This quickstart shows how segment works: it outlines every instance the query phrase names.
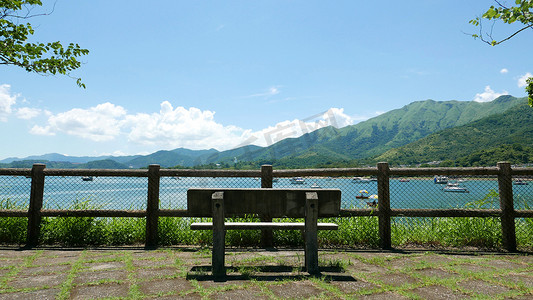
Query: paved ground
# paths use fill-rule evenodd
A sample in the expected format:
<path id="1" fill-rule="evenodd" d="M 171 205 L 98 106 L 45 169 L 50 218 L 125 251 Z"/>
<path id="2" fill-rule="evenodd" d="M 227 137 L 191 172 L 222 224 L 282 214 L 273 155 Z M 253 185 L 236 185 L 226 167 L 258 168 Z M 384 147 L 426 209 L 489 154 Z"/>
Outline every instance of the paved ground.
<path id="1" fill-rule="evenodd" d="M 226 282 L 214 282 L 210 276 L 210 250 L 196 247 L 185 247 L 150 250 L 136 247 L 92 249 L 39 248 L 31 250 L 0 247 L 0 299 L 150 299 L 154 298 L 169 299 L 309 299 L 470 299 L 533 299 L 533 253 L 510 254 L 506 253 L 402 251 L 344 250 L 333 251 L 325 250 L 319 253 L 322 277 L 310 277 L 299 268 L 303 263 L 303 251 L 293 250 L 229 249 L 226 258 L 226 264 L 229 268 Z"/>

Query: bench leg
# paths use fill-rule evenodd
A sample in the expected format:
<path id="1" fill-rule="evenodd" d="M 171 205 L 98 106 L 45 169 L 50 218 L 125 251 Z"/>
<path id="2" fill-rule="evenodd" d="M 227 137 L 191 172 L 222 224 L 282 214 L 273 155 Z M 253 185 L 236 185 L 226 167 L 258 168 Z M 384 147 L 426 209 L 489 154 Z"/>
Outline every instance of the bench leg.
<path id="1" fill-rule="evenodd" d="M 318 228 L 317 230 L 318 212 L 318 197 L 317 193 L 312 192 L 308 192 L 306 195 L 305 220 L 305 267 L 307 272 L 314 275 L 319 274 L 318 261 L 318 240 L 317 236 Z"/>
<path id="2" fill-rule="evenodd" d="M 213 225 L 213 240 L 212 263 L 212 270 L 213 276 L 215 280 L 225 278 L 226 272 L 224 265 L 225 259 L 225 242 L 224 209 L 223 192 L 215 192 L 212 196 Z"/>

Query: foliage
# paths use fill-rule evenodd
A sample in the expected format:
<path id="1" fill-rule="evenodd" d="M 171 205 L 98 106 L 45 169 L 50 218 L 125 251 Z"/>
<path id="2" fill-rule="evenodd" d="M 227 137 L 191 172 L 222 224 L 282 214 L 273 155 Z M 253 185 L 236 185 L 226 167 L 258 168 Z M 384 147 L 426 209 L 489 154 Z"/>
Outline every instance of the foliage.
<path id="1" fill-rule="evenodd" d="M 25 242 L 27 226 L 27 219 L 20 217 L 0 217 L 0 243 L 4 244 L 22 244 Z M 10 198 L 5 199 L 0 199 L 0 210 L 27 210 L 28 207 L 10 199 Z"/>
<path id="2" fill-rule="evenodd" d="M 453 161 L 453 166 L 467 167 L 490 166 L 494 166 L 501 161 L 507 161 L 514 165 L 523 165 L 533 163 L 533 147 L 520 145 L 519 143 L 510 145 L 508 144 L 486 149 L 482 149 L 474 152 L 466 156 L 457 159 Z"/>
<path id="3" fill-rule="evenodd" d="M 41 224 L 42 227 L 40 240 L 47 244 L 51 244 L 60 243 L 69 246 L 77 246 L 91 244 L 102 244 L 103 240 L 103 227 L 100 220 L 94 217 L 83 217 L 79 218 L 63 217 L 58 217 L 56 218 L 44 218 Z M 90 196 L 89 198 L 77 199 L 67 208 L 71 210 L 83 210 L 98 209 L 99 207 L 92 204 L 93 200 Z"/>
<path id="4" fill-rule="evenodd" d="M 499 20 L 507 24 L 512 24 L 516 22 L 523 23 L 517 31 L 498 41 L 493 38 L 492 33 L 492 26 L 490 32 L 486 33 L 483 32 L 482 21 L 479 17 L 469 21 L 472 24 L 480 28 L 479 34 L 473 34 L 472 36 L 477 39 L 478 38 L 490 45 L 495 46 L 504 42 L 512 38 L 519 33 L 528 29 L 533 29 L 533 0 L 515 0 L 516 6 L 512 6 L 508 7 L 496 0 L 498 7 L 492 6 L 483 14 L 481 18 L 494 21 Z M 528 78 L 527 83 L 526 91 L 528 94 L 528 100 L 529 106 L 533 107 L 533 78 Z"/>
<path id="5" fill-rule="evenodd" d="M 35 32 L 30 23 L 23 24 L 19 22 L 39 15 L 30 14 L 34 8 L 42 5 L 42 1 L 38 0 L 2 0 L 0 3 L 0 64 L 5 65 L 13 65 L 24 69 L 29 72 L 33 72 L 44 75 L 50 74 L 54 75 L 59 74 L 70 76 L 70 72 L 80 67 L 81 63 L 77 58 L 83 55 L 87 55 L 90 51 L 82 48 L 77 44 L 71 43 L 67 46 L 63 46 L 60 41 L 43 43 L 39 42 L 28 42 L 28 40 Z M 81 82 L 81 78 L 76 78 L 78 86 L 85 88 L 85 84 Z"/>
<path id="6" fill-rule="evenodd" d="M 496 41 L 492 36 L 492 32 L 487 33 L 483 33 L 481 18 L 478 17 L 470 21 L 469 23 L 480 27 L 480 34 L 473 34 L 473 38 L 479 38 L 484 42 L 494 46 L 506 41 L 523 31 L 529 28 L 533 28 L 533 0 L 515 0 L 515 6 L 506 7 L 497 0 L 498 6 L 491 6 L 482 16 L 483 19 L 492 20 L 500 20 L 507 24 L 512 24 L 516 22 L 519 22 L 523 24 L 520 29 L 505 38 L 501 39 L 500 41 Z M 484 35 L 491 39 L 487 40 Z"/>
<path id="7" fill-rule="evenodd" d="M 411 245 L 457 247 L 473 246 L 483 248 L 501 248 L 502 235 L 500 218 L 475 218 L 471 217 L 455 218 L 416 218 L 394 217 L 392 221 L 392 241 L 395 246 Z M 53 218 L 43 218 L 40 241 L 44 245 L 57 244 L 69 246 L 119 245 L 144 244 L 146 223 L 143 218 L 106 218 L 84 217 L 55 217 Z M 379 247 L 379 222 L 377 217 L 350 217 L 328 218 L 322 221 L 339 224 L 339 231 L 320 231 L 318 235 L 320 247 Z M 161 217 L 159 221 L 159 234 L 158 243 L 163 246 L 184 244 L 189 245 L 212 245 L 212 231 L 190 230 L 191 222 L 207 222 L 210 218 L 191 218 Z M 23 244 L 26 238 L 27 218 L 3 217 L 0 221 L 0 244 Z M 226 241 L 227 246 L 257 246 L 260 242 L 260 230 L 232 230 L 227 232 Z M 293 246 L 300 247 L 303 243 L 302 232 L 291 230 L 276 230 L 274 234 L 274 245 L 279 246 Z M 517 243 L 522 247 L 532 247 L 533 219 L 517 219 Z M 464 208 L 484 209 L 497 207 L 498 195 L 495 191 L 491 191 L 482 199 L 466 204 Z M 67 209 L 96 209 L 89 199 L 81 199 Z M 8 200 L 0 201 L 0 209 L 20 209 L 24 208 Z M 258 221 L 252 216 L 244 218 L 235 218 L 231 221 L 248 222 Z M 283 218 L 274 220 L 285 222 L 300 222 L 304 220 Z M 530 209 L 526 204 L 523 209 Z"/>
<path id="8" fill-rule="evenodd" d="M 526 91 L 528 94 L 528 103 L 530 107 L 533 107 L 533 77 L 531 77 L 526 80 L 527 85 L 526 87 Z"/>

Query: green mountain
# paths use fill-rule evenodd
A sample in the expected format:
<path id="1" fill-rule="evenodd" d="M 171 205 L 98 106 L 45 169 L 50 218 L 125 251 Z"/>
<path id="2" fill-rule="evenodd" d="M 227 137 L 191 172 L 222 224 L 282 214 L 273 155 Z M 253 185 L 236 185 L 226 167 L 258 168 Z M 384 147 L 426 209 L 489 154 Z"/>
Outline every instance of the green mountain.
<path id="1" fill-rule="evenodd" d="M 514 165 L 531 165 L 533 162 L 533 147 L 529 146 L 524 146 L 520 144 L 503 144 L 496 147 L 488 149 L 482 149 L 455 160 L 450 160 L 444 161 L 439 165 L 444 166 L 477 167 L 482 166 L 495 166 L 498 162 L 507 161 Z"/>
<path id="2" fill-rule="evenodd" d="M 171 167 L 175 166 L 190 167 L 214 163 L 228 163 L 234 161 L 235 157 L 239 156 L 246 157 L 246 153 L 250 153 L 262 147 L 251 145 L 221 152 L 220 152 L 215 149 L 203 150 L 192 150 L 181 148 L 168 151 L 159 151 L 149 155 L 138 157 L 124 163 L 134 168 L 146 167 L 151 164 L 159 164 L 163 167 Z"/>
<path id="3" fill-rule="evenodd" d="M 516 123 L 504 123 L 512 120 L 519 121 L 518 114 L 527 114 L 529 110 L 512 111 L 501 121 L 496 116 L 506 112 L 510 109 L 526 102 L 526 98 L 517 98 L 510 96 L 502 96 L 492 102 L 480 103 L 469 101 L 438 101 L 430 100 L 414 102 L 399 109 L 393 110 L 366 121 L 339 129 L 332 127 L 323 128 L 296 138 L 285 139 L 267 147 L 260 147 L 251 145 L 220 152 L 214 149 L 204 150 L 192 150 L 181 148 L 168 151 L 160 151 L 147 155 L 116 157 L 107 156 L 94 158 L 84 157 L 69 157 L 56 154 L 51 154 L 24 159 L 28 161 L 49 160 L 59 167 L 71 159 L 78 163 L 70 167 L 77 167 L 93 160 L 112 160 L 122 167 L 142 168 L 152 164 L 159 164 L 163 167 L 211 165 L 219 164 L 225 167 L 233 166 L 254 167 L 260 164 L 269 163 L 277 167 L 294 168 L 320 166 L 341 166 L 354 165 L 359 161 L 369 161 L 370 157 L 379 160 L 409 164 L 427 161 L 456 159 L 481 149 L 476 146 L 468 147 L 463 143 L 478 144 L 490 149 L 502 144 L 524 143 L 524 136 L 531 137 L 531 132 L 527 132 Z M 482 128 L 467 127 L 473 124 L 485 124 L 482 122 L 490 122 Z M 491 128 L 501 128 L 498 132 L 482 133 Z M 475 135 L 465 135 L 468 130 L 481 133 Z M 0 162 L 16 162 L 11 158 Z M 458 127 L 463 128 L 456 131 L 450 130 Z M 522 121 L 528 120 L 525 115 Z M 456 151 L 454 147 L 462 148 Z"/>
<path id="4" fill-rule="evenodd" d="M 355 125 L 338 129 L 331 127 L 323 128 L 294 139 L 286 139 L 268 147 L 262 148 L 249 154 L 246 158 L 238 156 L 238 160 L 271 162 L 275 165 L 282 162 L 304 166 L 319 165 L 352 161 L 356 159 L 365 159 L 418 140 L 431 134 L 445 129 L 463 125 L 507 110 L 523 102 L 525 98 L 517 98 L 510 96 L 503 96 L 491 102 L 484 103 L 459 101 L 446 101 L 440 102 L 432 100 L 420 101 L 409 104 L 400 109 L 394 110 Z"/>
<path id="5" fill-rule="evenodd" d="M 181 148 L 176 149 L 168 151 L 162 150 L 163 151 L 158 151 L 149 155 L 140 156 L 124 163 L 134 168 L 139 168 L 146 167 L 151 164 L 159 164 L 164 167 L 177 166 L 175 165 L 188 166 L 192 166 L 197 164 L 201 164 L 201 159 L 199 162 L 198 158 L 204 155 L 211 155 L 218 152 L 218 151 L 214 149 L 204 150 L 192 150 Z"/>
<path id="6" fill-rule="evenodd" d="M 376 157 L 375 161 L 386 161 L 397 164 L 415 164 L 423 162 L 440 161 L 456 161 L 464 165 L 481 165 L 482 157 L 487 161 L 489 153 L 493 159 L 504 160 L 514 160 L 518 163 L 527 163 L 532 154 L 527 152 L 533 147 L 533 109 L 528 106 L 522 97 L 522 103 L 502 113 L 491 115 L 471 123 L 437 132 L 407 145 L 390 150 Z M 492 160 L 490 164 L 494 165 Z"/>

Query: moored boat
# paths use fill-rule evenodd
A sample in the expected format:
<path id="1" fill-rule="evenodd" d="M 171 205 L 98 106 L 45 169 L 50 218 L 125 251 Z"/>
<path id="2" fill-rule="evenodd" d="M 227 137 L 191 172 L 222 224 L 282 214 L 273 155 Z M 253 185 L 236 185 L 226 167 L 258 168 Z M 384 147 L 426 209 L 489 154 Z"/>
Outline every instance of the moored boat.
<path id="1" fill-rule="evenodd" d="M 357 183 L 370 183 L 371 181 L 371 180 L 366 178 L 360 177 L 354 177 L 352 180 L 352 182 Z"/>
<path id="2" fill-rule="evenodd" d="M 513 184 L 516 185 L 528 185 L 528 182 L 525 181 L 521 179 L 518 179 L 514 181 Z"/>
<path id="3" fill-rule="evenodd" d="M 305 182 L 305 180 L 301 177 L 294 177 L 290 179 L 290 183 L 293 184 L 304 184 Z"/>
<path id="4" fill-rule="evenodd" d="M 83 176 L 82 179 L 82 181 L 93 181 L 93 176 Z"/>
<path id="5" fill-rule="evenodd" d="M 452 192 L 465 193 L 469 193 L 468 189 L 465 187 L 458 185 L 460 184 L 454 183 L 448 183 L 443 189 L 444 192 Z"/>
<path id="6" fill-rule="evenodd" d="M 444 176 L 435 176 L 434 179 L 434 183 L 437 184 L 447 184 L 448 182 L 448 177 Z"/>

